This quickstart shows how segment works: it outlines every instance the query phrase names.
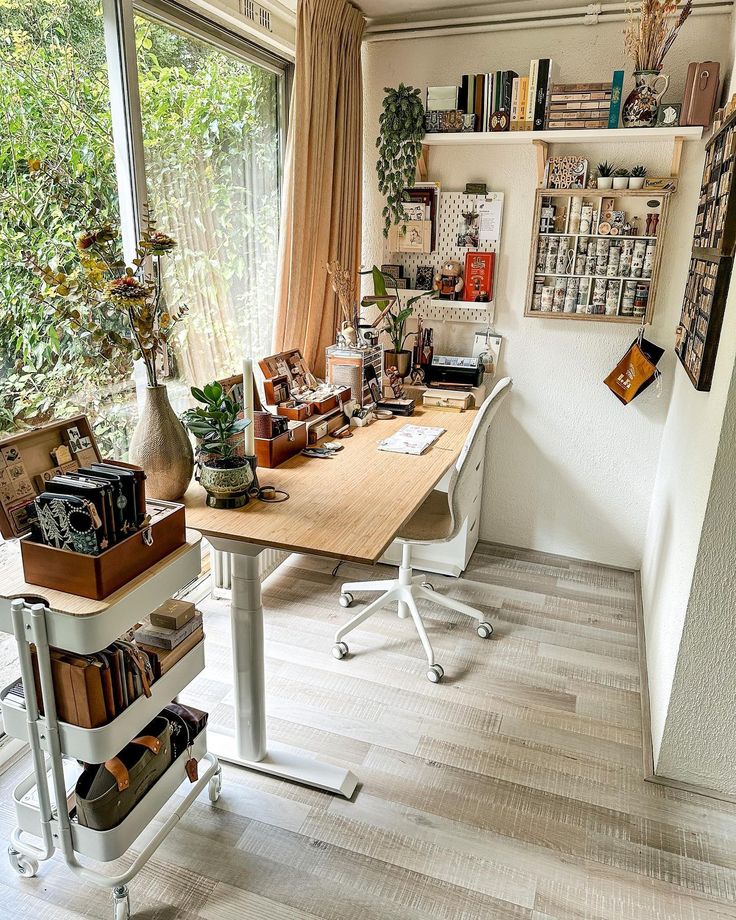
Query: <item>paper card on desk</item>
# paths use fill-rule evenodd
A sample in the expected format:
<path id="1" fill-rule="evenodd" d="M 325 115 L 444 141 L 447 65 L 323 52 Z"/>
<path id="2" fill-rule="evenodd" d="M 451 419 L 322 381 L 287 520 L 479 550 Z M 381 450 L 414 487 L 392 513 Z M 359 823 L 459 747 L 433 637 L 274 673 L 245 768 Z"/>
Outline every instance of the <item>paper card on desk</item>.
<path id="1" fill-rule="evenodd" d="M 439 439 L 446 429 L 439 427 L 433 427 L 413 425 L 405 425 L 388 438 L 378 443 L 378 449 L 391 452 L 396 452 L 414 455 L 420 455 Z"/>

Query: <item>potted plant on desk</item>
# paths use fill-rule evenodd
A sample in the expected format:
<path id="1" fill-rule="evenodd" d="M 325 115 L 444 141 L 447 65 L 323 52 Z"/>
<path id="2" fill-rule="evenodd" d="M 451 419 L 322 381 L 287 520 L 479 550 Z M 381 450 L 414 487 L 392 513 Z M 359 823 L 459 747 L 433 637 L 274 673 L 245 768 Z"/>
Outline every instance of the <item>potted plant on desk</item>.
<path id="1" fill-rule="evenodd" d="M 253 481 L 253 472 L 249 461 L 243 456 L 237 455 L 243 432 L 250 423 L 250 419 L 239 419 L 240 406 L 226 395 L 221 384 L 216 381 L 201 388 L 192 387 L 191 392 L 195 399 L 204 405 L 187 410 L 181 417 L 185 427 L 198 439 L 197 456 L 198 469 L 196 477 L 207 492 L 207 506 L 217 508 L 240 508 L 248 502 L 248 491 Z"/>

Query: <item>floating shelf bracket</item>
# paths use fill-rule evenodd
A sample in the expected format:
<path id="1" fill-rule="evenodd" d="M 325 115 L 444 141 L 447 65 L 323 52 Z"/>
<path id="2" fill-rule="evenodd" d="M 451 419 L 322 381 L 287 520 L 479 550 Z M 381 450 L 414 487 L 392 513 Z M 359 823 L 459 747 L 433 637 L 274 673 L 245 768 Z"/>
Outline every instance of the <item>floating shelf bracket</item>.
<path id="1" fill-rule="evenodd" d="M 548 156 L 548 142 L 534 138 L 533 142 L 536 152 L 536 156 L 538 179 L 538 187 L 543 187 L 546 164 Z"/>

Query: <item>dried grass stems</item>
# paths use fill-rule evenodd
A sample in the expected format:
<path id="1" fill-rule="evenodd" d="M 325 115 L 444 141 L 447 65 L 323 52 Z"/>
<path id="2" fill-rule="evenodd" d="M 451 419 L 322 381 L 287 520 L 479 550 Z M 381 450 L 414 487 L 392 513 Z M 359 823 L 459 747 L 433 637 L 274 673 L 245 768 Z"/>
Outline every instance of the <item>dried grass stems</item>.
<path id="1" fill-rule="evenodd" d="M 345 322 L 352 325 L 355 320 L 355 311 L 356 289 L 355 281 L 350 272 L 342 266 L 337 259 L 326 264 L 326 269 L 332 280 L 331 287 L 336 296 Z"/>
<path id="2" fill-rule="evenodd" d="M 638 8 L 632 10 L 624 32 L 626 53 L 633 60 L 636 70 L 660 71 L 665 57 L 675 40 L 679 32 L 692 10 L 692 0 L 687 0 L 681 8 L 679 0 L 643 0 Z M 679 9 L 679 13 L 674 23 L 670 22 Z"/>

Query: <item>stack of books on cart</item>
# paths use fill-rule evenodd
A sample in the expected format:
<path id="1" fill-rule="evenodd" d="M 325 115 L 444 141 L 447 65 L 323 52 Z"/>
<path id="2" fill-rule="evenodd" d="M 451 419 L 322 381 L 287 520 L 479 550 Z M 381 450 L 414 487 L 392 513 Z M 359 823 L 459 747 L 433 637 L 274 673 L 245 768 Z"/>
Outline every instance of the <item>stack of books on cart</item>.
<path id="1" fill-rule="evenodd" d="M 172 599 L 167 601 L 151 614 L 134 632 L 136 643 L 148 654 L 156 680 L 166 673 L 204 638 L 202 617 L 193 603 Z"/>

